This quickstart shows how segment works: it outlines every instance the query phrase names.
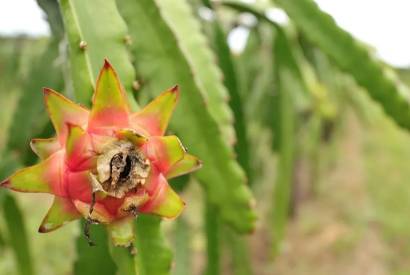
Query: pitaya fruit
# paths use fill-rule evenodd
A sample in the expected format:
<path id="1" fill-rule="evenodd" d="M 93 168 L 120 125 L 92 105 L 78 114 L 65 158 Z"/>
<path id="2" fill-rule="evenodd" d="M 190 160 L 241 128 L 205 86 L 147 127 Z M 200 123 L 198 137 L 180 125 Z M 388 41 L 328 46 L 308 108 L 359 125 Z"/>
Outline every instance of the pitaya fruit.
<path id="1" fill-rule="evenodd" d="M 52 231 L 70 221 L 84 217 L 88 222 L 106 224 L 115 245 L 131 246 L 133 238 L 132 221 L 139 213 L 155 214 L 163 217 L 172 218 L 178 216 L 184 208 L 184 203 L 168 184 L 167 179 L 191 172 L 199 168 L 202 164 L 197 158 L 187 153 L 177 136 L 163 136 L 179 96 L 178 86 L 164 92 L 141 110 L 135 113 L 131 112 L 122 86 L 115 71 L 106 60 L 96 83 L 96 89 L 93 96 L 91 111 L 78 105 L 49 88 L 43 89 L 46 107 L 56 132 L 56 137 L 47 139 L 32 139 L 31 148 L 42 160 L 39 164 L 19 170 L 3 182 L 0 186 L 21 192 L 34 192 L 55 194 L 54 201 L 39 229 L 41 233 Z"/>

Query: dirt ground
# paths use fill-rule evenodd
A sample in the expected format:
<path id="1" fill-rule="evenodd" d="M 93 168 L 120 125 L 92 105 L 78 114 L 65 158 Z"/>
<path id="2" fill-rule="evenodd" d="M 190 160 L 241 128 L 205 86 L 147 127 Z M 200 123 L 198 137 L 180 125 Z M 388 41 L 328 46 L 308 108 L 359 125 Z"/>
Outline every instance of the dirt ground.
<path id="1" fill-rule="evenodd" d="M 283 245 L 283 252 L 272 265 L 273 273 L 266 272 L 266 274 L 302 274 L 367 275 L 382 275 L 389 274 L 384 264 L 384 253 L 386 249 L 376 225 L 366 218 L 366 214 L 372 207 L 367 190 L 364 160 L 361 151 L 363 139 L 362 131 L 356 121 L 352 120 L 349 125 L 350 130 L 346 133 L 340 148 L 339 157 L 330 170 L 322 178 L 320 184 L 321 188 L 318 198 L 305 202 L 302 206 L 297 218 L 289 224 L 287 237 Z"/>
<path id="2" fill-rule="evenodd" d="M 273 262 L 269 258 L 269 245 L 266 236 L 261 242 L 261 236 L 266 235 L 267 229 L 260 228 L 256 237 L 250 239 L 255 270 L 255 274 L 262 275 L 280 274 L 303 275 L 307 274 L 326 275 L 380 275 L 395 274 L 399 275 L 410 274 L 409 255 L 410 224 L 408 215 L 410 197 L 408 181 L 410 174 L 406 164 L 410 161 L 409 135 L 384 118 L 379 118 L 369 125 L 364 127 L 354 118 L 348 120 L 347 129 L 339 139 L 336 151 L 329 159 L 325 157 L 319 184 L 319 193 L 303 202 L 299 208 L 297 217 L 289 222 L 285 239 L 282 244 L 280 254 Z"/>

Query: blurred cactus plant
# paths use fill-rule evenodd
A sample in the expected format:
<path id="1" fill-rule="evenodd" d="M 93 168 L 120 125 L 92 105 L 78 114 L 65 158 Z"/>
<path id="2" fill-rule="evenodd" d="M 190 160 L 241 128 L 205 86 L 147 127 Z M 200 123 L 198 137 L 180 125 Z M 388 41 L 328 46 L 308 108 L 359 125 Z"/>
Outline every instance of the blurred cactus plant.
<path id="1" fill-rule="evenodd" d="M 271 275 L 270 262 L 267 269 L 252 257 L 271 253 L 273 257 L 281 254 L 290 216 L 296 217 L 303 198 L 320 196 L 319 188 L 323 145 L 335 141 L 343 118 L 351 105 L 358 113 L 373 117 L 366 102 L 372 97 L 399 127 L 410 129 L 409 90 L 385 64 L 380 63 L 366 47 L 341 28 L 311 0 L 254 1 L 250 5 L 242 1 L 172 0 L 36 0 L 46 15 L 51 32 L 48 38 L 0 38 L 0 45 L 0 180 L 0 208 L 5 226 L 0 223 L 0 247 L 13 250 L 17 267 L 22 275 L 43 274 L 94 274 L 95 270 L 104 274 L 139 275 L 238 274 L 261 274 L 263 268 Z M 53 231 L 71 221 L 82 219 L 81 225 L 89 244 L 98 243 L 91 248 L 76 230 L 63 238 L 70 244 L 75 237 L 75 259 L 68 259 L 62 248 L 66 270 L 60 270 L 62 263 L 57 261 L 42 262 L 42 247 L 35 238 L 37 224 L 27 219 L 27 215 L 36 216 L 35 211 L 26 211 L 30 198 L 20 205 L 18 195 L 5 189 L 21 192 L 53 194 L 55 199 L 38 229 L 42 233 Z M 185 204 L 175 190 L 183 192 L 191 211 L 162 231 L 161 218 L 175 218 L 183 211 Z M 276 21 L 269 15 L 272 8 L 284 10 L 290 24 Z M 269 248 L 256 246 L 241 235 L 253 233 Z M 50 124 L 44 109 L 40 90 L 44 85 L 63 92 L 64 96 L 48 88 L 44 89 L 45 106 L 51 120 Z M 178 134 L 190 150 L 190 155 L 175 135 L 165 135 L 169 123 L 170 132 Z M 202 163 L 195 155 L 206 164 L 192 177 L 173 178 L 198 170 Z M 43 239 L 61 249 L 61 242 L 52 237 Z M 368 93 L 369 99 L 357 89 L 354 80 Z M 54 125 L 55 137 L 29 140 L 32 136 L 48 137 L 53 134 Z M 11 273 L 3 268 L 0 258 L 0 274 Z M 242 39 L 244 48 L 233 51 Z M 202 188 L 202 193 L 192 187 L 197 182 Z M 168 240 L 174 240 L 172 249 L 166 245 Z M 36 249 L 36 255 L 30 254 L 30 245 Z M 179 84 L 160 94 L 161 89 Z M 131 253 L 135 244 L 138 254 Z M 180 98 L 179 87 L 185 92 Z M 41 161 L 30 150 L 29 144 Z"/>

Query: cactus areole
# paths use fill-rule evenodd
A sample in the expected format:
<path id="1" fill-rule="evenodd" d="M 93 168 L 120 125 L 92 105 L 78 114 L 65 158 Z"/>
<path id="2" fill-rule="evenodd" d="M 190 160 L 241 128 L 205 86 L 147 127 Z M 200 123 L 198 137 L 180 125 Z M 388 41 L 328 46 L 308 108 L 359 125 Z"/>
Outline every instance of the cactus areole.
<path id="1" fill-rule="evenodd" d="M 86 227 L 91 223 L 100 223 L 106 225 L 115 245 L 130 246 L 133 241 L 133 219 L 138 215 L 144 213 L 170 218 L 178 216 L 184 208 L 184 202 L 170 187 L 167 180 L 174 177 L 191 172 L 199 168 L 201 164 L 197 158 L 187 153 L 177 136 L 163 136 L 179 96 L 178 86 L 164 92 L 138 112 L 131 112 L 124 90 L 115 71 L 106 60 L 97 80 L 91 110 L 78 105 L 49 88 L 44 89 L 45 105 L 56 132 L 56 137 L 45 139 L 32 139 L 31 147 L 41 160 L 38 164 L 20 170 L 1 183 L 2 187 L 21 192 L 49 193 L 54 195 L 54 202 L 39 228 L 39 232 L 48 232 L 56 229 L 68 222 L 83 217 L 87 220 Z"/>

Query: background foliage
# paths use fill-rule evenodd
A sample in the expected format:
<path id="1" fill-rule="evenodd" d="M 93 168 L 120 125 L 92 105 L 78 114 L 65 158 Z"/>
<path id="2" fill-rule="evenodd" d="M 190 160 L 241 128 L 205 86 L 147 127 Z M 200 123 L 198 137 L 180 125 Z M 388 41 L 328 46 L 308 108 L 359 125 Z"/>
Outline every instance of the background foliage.
<path id="1" fill-rule="evenodd" d="M 188 206 L 184 214 L 175 221 L 163 221 L 153 216 L 140 216 L 135 222 L 137 256 L 131 256 L 127 250 L 111 246 L 103 228 L 94 226 L 91 233 L 98 246 L 90 248 L 81 234 L 81 224 L 74 222 L 53 233 L 41 235 L 35 231 L 51 201 L 47 195 L 14 194 L 0 189 L 0 274 L 7 274 L 133 274 L 211 274 L 410 274 L 408 261 L 410 224 L 407 217 L 410 206 L 410 190 L 407 185 L 409 170 L 405 167 L 410 157 L 409 137 L 407 131 L 410 127 L 409 74 L 407 70 L 395 70 L 379 61 L 370 49 L 343 30 L 311 0 L 256 1 L 252 6 L 239 1 L 161 0 L 37 0 L 50 22 L 51 36 L 46 38 L 0 37 L 0 154 L 0 178 L 4 178 L 17 168 L 37 162 L 28 145 L 31 138 L 51 136 L 52 129 L 44 110 L 41 87 L 51 87 L 85 105 L 89 104 L 97 72 L 105 57 L 112 62 L 127 90 L 133 108 L 137 109 L 165 89 L 178 84 L 182 92 L 180 102 L 171 123 L 171 131 L 178 134 L 191 152 L 203 159 L 204 167 L 192 176 L 173 180 L 172 184 L 183 196 Z M 231 52 L 227 37 L 239 29 L 248 34 L 243 52 Z M 281 8 L 289 17 L 289 22 L 280 24 L 266 15 L 272 8 Z"/>

